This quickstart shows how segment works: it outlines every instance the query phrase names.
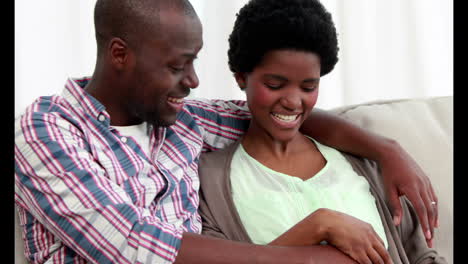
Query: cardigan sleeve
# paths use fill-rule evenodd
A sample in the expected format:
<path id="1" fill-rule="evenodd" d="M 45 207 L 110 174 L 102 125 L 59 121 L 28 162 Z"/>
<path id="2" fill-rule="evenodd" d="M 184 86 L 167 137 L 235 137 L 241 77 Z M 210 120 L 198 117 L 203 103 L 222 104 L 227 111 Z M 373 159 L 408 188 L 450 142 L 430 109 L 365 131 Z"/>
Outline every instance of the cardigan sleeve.
<path id="1" fill-rule="evenodd" d="M 386 198 L 384 186 L 381 175 L 381 171 L 377 163 L 373 161 L 355 156 L 348 153 L 345 156 L 351 164 L 356 172 L 366 178 L 369 182 L 373 194 L 380 209 L 380 214 L 387 231 L 387 238 L 391 239 L 395 243 L 395 247 L 390 250 L 393 258 L 399 258 L 403 260 L 401 263 L 422 264 L 447 264 L 447 261 L 442 257 L 433 249 L 428 247 L 420 224 L 415 210 L 410 201 L 404 196 L 400 198 L 403 212 L 403 216 L 400 226 L 394 227 L 391 214 L 390 206 Z M 395 256 L 396 253 L 400 256 Z"/>
<path id="2" fill-rule="evenodd" d="M 410 202 L 405 196 L 402 200 L 403 218 L 401 224 L 401 239 L 407 255 L 408 259 L 410 263 L 421 264 L 447 264 L 447 261 L 441 256 L 433 249 L 428 247 L 427 243 L 420 224 L 418 220 L 416 212 L 414 208 Z"/>
<path id="3" fill-rule="evenodd" d="M 210 236 L 224 239 L 228 239 L 224 233 L 222 232 L 215 219 L 211 211 L 209 206 L 206 201 L 205 194 L 204 196 L 203 190 L 200 190 L 200 202 L 199 213 L 202 219 L 202 234 Z"/>
<path id="4" fill-rule="evenodd" d="M 242 223 L 232 199 L 232 192 L 231 192 L 229 171 L 231 158 L 235 150 L 239 144 L 239 140 L 225 148 L 214 152 L 204 153 L 200 156 L 199 168 L 200 188 L 199 196 L 200 200 L 199 212 L 202 218 L 202 234 L 224 239 L 243 242 L 252 243 Z"/>
<path id="5" fill-rule="evenodd" d="M 232 239 L 226 232 L 224 217 L 230 213 L 225 201 L 227 195 L 230 195 L 230 191 L 224 190 L 222 185 L 224 175 L 223 158 L 224 150 L 208 153 L 204 153 L 200 156 L 199 167 L 200 188 L 199 195 L 200 200 L 199 205 L 199 213 L 202 219 L 202 234 L 214 237 L 231 240 Z"/>

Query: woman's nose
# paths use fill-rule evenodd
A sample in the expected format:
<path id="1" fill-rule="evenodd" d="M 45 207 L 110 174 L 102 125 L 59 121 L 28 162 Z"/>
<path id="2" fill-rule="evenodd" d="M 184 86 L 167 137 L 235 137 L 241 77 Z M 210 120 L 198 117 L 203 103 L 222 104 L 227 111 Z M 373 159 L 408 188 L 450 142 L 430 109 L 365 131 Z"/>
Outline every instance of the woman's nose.
<path id="1" fill-rule="evenodd" d="M 301 99 L 299 95 L 293 94 L 289 94 L 283 97 L 282 97 L 280 101 L 283 107 L 290 111 L 296 111 L 300 109 L 301 107 Z"/>

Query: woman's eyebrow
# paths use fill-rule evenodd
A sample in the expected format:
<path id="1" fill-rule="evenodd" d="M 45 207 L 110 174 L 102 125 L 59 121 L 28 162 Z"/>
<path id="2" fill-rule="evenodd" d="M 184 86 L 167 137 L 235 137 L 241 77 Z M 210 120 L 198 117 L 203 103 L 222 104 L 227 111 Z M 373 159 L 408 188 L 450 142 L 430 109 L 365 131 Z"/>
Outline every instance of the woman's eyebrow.
<path id="1" fill-rule="evenodd" d="M 280 75 L 272 74 L 266 74 L 263 76 L 267 77 L 281 80 L 282 81 L 288 81 L 288 79 L 287 78 Z"/>
<path id="2" fill-rule="evenodd" d="M 264 76 L 268 78 L 279 79 L 277 80 L 285 81 L 289 81 L 289 79 L 283 76 L 275 74 L 265 74 Z M 307 78 L 302 81 L 302 83 L 318 83 L 320 80 L 320 78 Z"/>

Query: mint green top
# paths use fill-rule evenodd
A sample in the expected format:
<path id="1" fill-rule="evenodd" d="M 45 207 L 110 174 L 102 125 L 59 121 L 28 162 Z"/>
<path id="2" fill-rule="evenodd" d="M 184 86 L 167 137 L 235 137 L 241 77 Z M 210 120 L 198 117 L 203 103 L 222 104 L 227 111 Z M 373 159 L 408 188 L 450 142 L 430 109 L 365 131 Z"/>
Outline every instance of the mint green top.
<path id="1" fill-rule="evenodd" d="M 251 240 L 256 244 L 267 244 L 285 232 L 314 211 L 320 208 L 327 208 L 345 213 L 371 224 L 388 249 L 388 244 L 380 216 L 377 209 L 375 199 L 370 192 L 369 184 L 365 178 L 356 174 L 344 156 L 338 151 L 311 139 L 316 145 L 326 161 L 326 165 L 313 177 L 305 181 L 301 179 L 275 171 L 265 166 L 250 156 L 240 144 L 235 153 L 231 165 L 231 180 L 233 200 L 243 224 Z"/>

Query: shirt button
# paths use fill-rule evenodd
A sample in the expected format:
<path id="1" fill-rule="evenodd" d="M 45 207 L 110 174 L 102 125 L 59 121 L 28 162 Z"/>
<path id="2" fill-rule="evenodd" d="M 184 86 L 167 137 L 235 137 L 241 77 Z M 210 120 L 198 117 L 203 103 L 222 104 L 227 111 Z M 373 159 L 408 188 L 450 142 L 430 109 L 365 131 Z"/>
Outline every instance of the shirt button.
<path id="1" fill-rule="evenodd" d="M 98 120 L 102 122 L 105 121 L 105 119 L 106 119 L 104 115 L 99 115 L 98 119 L 100 119 Z"/>
<path id="2" fill-rule="evenodd" d="M 125 143 L 127 142 L 127 138 L 126 137 L 122 137 L 121 140 L 124 144 Z"/>

